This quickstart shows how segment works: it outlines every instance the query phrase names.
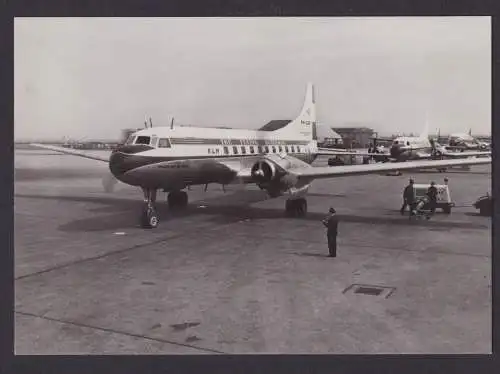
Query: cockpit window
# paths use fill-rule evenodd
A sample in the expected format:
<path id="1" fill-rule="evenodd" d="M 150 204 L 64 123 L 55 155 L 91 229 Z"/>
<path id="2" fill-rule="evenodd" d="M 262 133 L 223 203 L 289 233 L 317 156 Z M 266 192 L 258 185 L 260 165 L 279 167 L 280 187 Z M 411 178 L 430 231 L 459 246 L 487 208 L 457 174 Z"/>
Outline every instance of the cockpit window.
<path id="1" fill-rule="evenodd" d="M 130 135 L 125 142 L 126 145 L 132 144 L 135 138 L 135 135 Z"/>
<path id="2" fill-rule="evenodd" d="M 161 148 L 171 148 L 171 144 L 168 138 L 160 138 L 158 143 L 158 147 Z"/>
<path id="3" fill-rule="evenodd" d="M 395 145 L 397 145 L 399 143 L 396 139 L 393 143 Z"/>
<path id="4" fill-rule="evenodd" d="M 407 140 L 406 145 L 409 146 L 410 144 L 409 140 L 408 142 Z"/>
<path id="5" fill-rule="evenodd" d="M 138 136 L 135 142 L 135 144 L 142 144 L 149 145 L 150 143 L 150 137 L 148 136 Z"/>

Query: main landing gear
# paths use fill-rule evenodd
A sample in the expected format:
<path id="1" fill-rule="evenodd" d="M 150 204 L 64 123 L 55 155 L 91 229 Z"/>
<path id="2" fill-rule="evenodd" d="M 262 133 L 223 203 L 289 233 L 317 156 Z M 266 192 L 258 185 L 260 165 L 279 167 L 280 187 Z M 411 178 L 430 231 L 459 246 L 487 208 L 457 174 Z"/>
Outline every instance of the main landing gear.
<path id="1" fill-rule="evenodd" d="M 300 199 L 290 199 L 286 200 L 285 211 L 286 211 L 286 215 L 290 217 L 303 217 L 306 215 L 307 211 L 307 200 L 303 198 L 298 198 Z"/>
<path id="2" fill-rule="evenodd" d="M 155 207 L 157 193 L 157 189 L 143 189 L 145 206 L 144 205 L 143 210 L 141 216 L 141 228 L 157 228 L 159 221 L 159 217 Z M 170 209 L 183 208 L 187 206 L 188 202 L 188 196 L 186 192 L 182 191 L 173 191 L 168 194 L 167 201 Z"/>
<path id="3" fill-rule="evenodd" d="M 170 209 L 183 208 L 187 207 L 188 201 L 188 196 L 186 192 L 182 191 L 173 191 L 168 194 L 167 201 Z"/>

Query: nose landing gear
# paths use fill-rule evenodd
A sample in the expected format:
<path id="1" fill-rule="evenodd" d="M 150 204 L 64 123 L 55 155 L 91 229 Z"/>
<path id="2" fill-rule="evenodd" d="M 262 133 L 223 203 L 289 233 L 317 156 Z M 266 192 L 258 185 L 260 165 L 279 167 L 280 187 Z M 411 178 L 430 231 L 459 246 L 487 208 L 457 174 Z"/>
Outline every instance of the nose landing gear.
<path id="1" fill-rule="evenodd" d="M 143 189 L 145 206 L 144 206 L 142 211 L 140 223 L 142 228 L 147 228 L 149 229 L 158 227 L 159 219 L 155 206 L 157 191 L 156 189 Z"/>
<path id="2" fill-rule="evenodd" d="M 143 188 L 144 198 L 144 202 L 145 204 L 142 211 L 140 222 L 142 228 L 147 228 L 149 229 L 158 227 L 159 221 L 159 217 L 155 206 L 157 194 L 157 189 L 147 189 Z M 182 191 L 173 191 L 168 194 L 167 201 L 170 209 L 176 209 L 185 208 L 188 203 L 188 196 L 186 192 Z"/>

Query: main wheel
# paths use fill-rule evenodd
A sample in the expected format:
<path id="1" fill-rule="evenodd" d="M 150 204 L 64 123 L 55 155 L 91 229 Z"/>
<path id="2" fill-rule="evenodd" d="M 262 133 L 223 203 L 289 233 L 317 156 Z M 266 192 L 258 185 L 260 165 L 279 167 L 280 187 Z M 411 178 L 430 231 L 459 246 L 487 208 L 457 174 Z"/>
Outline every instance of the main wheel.
<path id="1" fill-rule="evenodd" d="M 179 207 L 184 208 L 188 205 L 188 194 L 184 191 L 179 191 L 178 200 Z"/>
<path id="2" fill-rule="evenodd" d="M 147 229 L 155 228 L 158 226 L 159 220 L 158 214 L 154 208 L 149 206 L 146 206 L 143 210 L 141 217 L 141 227 L 144 228 L 149 228 Z"/>
<path id="3" fill-rule="evenodd" d="M 297 218 L 298 217 L 304 217 L 307 213 L 307 201 L 304 199 L 300 199 L 296 200 L 297 207 L 296 205 Z"/>
<path id="4" fill-rule="evenodd" d="M 293 217 L 295 214 L 295 204 L 296 200 L 286 200 L 285 206 L 285 210 L 286 216 L 291 217 Z"/>
<path id="5" fill-rule="evenodd" d="M 307 211 L 307 203 L 306 199 L 301 198 L 299 199 L 292 199 L 286 200 L 285 211 L 286 211 L 286 215 L 290 217 L 303 217 L 306 215 Z"/>
<path id="6" fill-rule="evenodd" d="M 167 199 L 169 207 L 169 208 L 173 209 L 178 208 L 183 208 L 187 206 L 188 202 L 188 195 L 186 192 L 182 191 L 174 191 L 169 193 Z"/>

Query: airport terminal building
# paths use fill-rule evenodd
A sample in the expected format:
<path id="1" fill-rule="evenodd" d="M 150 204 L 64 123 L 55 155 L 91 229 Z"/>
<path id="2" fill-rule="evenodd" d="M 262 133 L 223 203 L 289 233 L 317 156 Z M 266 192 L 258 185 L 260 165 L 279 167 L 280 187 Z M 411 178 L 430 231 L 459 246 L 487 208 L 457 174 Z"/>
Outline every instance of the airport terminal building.
<path id="1" fill-rule="evenodd" d="M 372 137 L 373 137 L 375 133 L 373 129 L 366 127 L 336 127 L 331 129 L 341 136 L 343 140 L 344 146 L 347 148 L 368 148 L 372 141 Z"/>

